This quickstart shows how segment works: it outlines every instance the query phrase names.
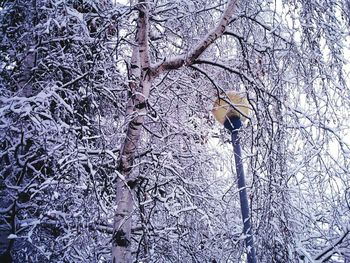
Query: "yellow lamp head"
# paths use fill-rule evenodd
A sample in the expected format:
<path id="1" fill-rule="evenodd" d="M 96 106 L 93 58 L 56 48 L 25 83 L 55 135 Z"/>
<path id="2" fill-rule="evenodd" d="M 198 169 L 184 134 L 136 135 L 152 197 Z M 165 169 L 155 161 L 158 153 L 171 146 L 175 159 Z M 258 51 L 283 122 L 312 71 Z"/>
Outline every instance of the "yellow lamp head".
<path id="1" fill-rule="evenodd" d="M 246 120 L 250 113 L 250 107 L 247 99 L 244 95 L 244 93 L 241 93 L 233 91 L 230 91 L 226 92 L 228 98 L 226 100 L 220 98 L 215 101 L 213 107 L 212 112 L 217 121 L 219 121 L 223 126 L 226 120 L 226 119 L 234 116 L 239 117 L 242 121 Z M 230 101 L 231 103 L 234 107 L 233 107 L 226 101 Z"/>

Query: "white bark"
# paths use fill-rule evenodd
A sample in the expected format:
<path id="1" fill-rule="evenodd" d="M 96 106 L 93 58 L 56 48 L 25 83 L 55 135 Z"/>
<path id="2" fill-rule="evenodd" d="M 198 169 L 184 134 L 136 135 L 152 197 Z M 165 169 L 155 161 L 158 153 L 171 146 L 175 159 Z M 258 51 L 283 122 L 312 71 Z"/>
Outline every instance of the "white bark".
<path id="1" fill-rule="evenodd" d="M 222 36 L 234 12 L 237 0 L 231 0 L 228 5 L 216 27 L 185 56 L 179 57 L 155 66 L 151 66 L 149 52 L 148 40 L 149 36 L 149 21 L 148 4 L 143 0 L 139 0 L 139 7 L 138 29 L 136 37 L 137 46 L 133 50 L 130 73 L 130 77 L 131 81 L 129 85 L 130 91 L 130 96 L 126 111 L 126 117 L 129 121 L 125 140 L 121 150 L 118 171 L 121 175 L 118 179 L 116 191 L 117 191 L 116 201 L 117 205 L 114 222 L 112 253 L 113 263 L 122 262 L 132 262 L 131 253 L 131 235 L 133 203 L 132 191 L 135 186 L 134 179 L 136 179 L 131 177 L 132 167 L 140 140 L 141 128 L 143 124 L 145 115 L 147 111 L 146 107 L 149 94 L 153 79 L 168 70 L 177 69 L 191 64 L 217 39 Z"/>
<path id="2" fill-rule="evenodd" d="M 200 57 L 207 48 L 219 38 L 223 35 L 227 27 L 230 22 L 235 10 L 236 4 L 239 0 L 230 0 L 228 5 L 218 23 L 215 28 L 208 33 L 193 49 L 189 51 L 186 55 L 178 56 L 167 61 L 166 60 L 160 64 L 151 67 L 151 72 L 156 76 L 157 76 L 168 70 L 178 69 L 183 66 L 188 66 L 194 63 L 195 60 Z"/>
<path id="3" fill-rule="evenodd" d="M 116 195 L 116 200 L 117 206 L 114 221 L 114 225 L 112 251 L 112 262 L 132 262 L 131 253 L 131 232 L 132 222 L 133 200 L 132 191 L 135 186 L 131 173 L 136 151 L 140 138 L 141 128 L 144 121 L 144 116 L 146 113 L 146 104 L 151 84 L 151 80 L 149 74 L 147 74 L 149 66 L 148 35 L 148 4 L 141 0 L 139 2 L 139 12 L 138 31 L 136 37 L 137 46 L 133 50 L 130 70 L 129 99 L 126 110 L 126 117 L 129 121 L 125 140 L 121 150 L 118 171 L 121 175 L 117 180 Z"/>

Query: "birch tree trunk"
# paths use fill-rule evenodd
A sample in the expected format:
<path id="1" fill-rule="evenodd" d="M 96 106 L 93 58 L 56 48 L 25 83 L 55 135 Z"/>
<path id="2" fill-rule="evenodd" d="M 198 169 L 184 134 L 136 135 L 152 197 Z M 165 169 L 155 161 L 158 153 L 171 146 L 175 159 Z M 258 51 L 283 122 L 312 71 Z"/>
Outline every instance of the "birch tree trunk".
<path id="1" fill-rule="evenodd" d="M 132 262 L 131 251 L 131 236 L 133 205 L 133 189 L 135 186 L 134 179 L 131 175 L 132 171 L 132 167 L 140 140 L 141 129 L 144 122 L 144 117 L 147 112 L 146 107 L 151 85 L 154 78 L 169 70 L 177 69 L 183 66 L 188 66 L 194 63 L 197 58 L 217 39 L 223 35 L 231 19 L 234 12 L 237 0 L 230 0 L 220 20 L 214 29 L 207 34 L 194 48 L 185 55 L 179 56 L 174 59 L 166 60 L 159 64 L 151 65 L 150 60 L 148 41 L 149 37 L 149 8 L 148 3 L 144 0 L 139 0 L 137 7 L 139 12 L 138 23 L 136 37 L 136 45 L 133 50 L 131 61 L 129 90 L 129 99 L 126 110 L 126 119 L 129 120 L 125 140 L 121 148 L 118 170 L 118 177 L 116 189 L 116 210 L 114 218 L 114 224 L 112 244 L 112 262 Z"/>

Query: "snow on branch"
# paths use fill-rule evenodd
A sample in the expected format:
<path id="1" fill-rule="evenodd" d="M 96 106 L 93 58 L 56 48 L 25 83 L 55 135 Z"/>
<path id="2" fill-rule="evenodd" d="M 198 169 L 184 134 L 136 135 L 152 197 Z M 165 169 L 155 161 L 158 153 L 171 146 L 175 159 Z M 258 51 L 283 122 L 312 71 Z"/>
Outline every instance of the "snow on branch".
<path id="1" fill-rule="evenodd" d="M 323 262 L 325 261 L 334 253 L 333 251 L 335 248 L 337 246 L 343 242 L 349 233 L 350 231 L 349 227 L 336 241 L 335 243 L 331 245 L 326 248 L 315 257 L 315 260 L 320 260 L 322 257 L 327 256 L 324 260 L 319 261 L 321 262 Z"/>
<path id="2" fill-rule="evenodd" d="M 141 68 L 144 69 L 148 68 L 150 64 L 149 51 L 148 43 L 149 27 L 149 9 L 148 4 L 146 1 L 142 0 L 139 3 L 139 18 L 138 23 L 137 42 L 138 42 L 140 58 Z"/>
<path id="3" fill-rule="evenodd" d="M 167 59 L 159 64 L 155 65 L 151 68 L 151 73 L 152 71 L 154 76 L 157 76 L 163 73 L 164 71 L 177 69 L 183 66 L 191 65 L 210 45 L 223 35 L 227 27 L 230 22 L 236 7 L 237 0 L 230 0 L 227 7 L 215 28 L 214 28 L 191 50 L 185 55 L 178 56 L 171 59 L 167 61 Z"/>

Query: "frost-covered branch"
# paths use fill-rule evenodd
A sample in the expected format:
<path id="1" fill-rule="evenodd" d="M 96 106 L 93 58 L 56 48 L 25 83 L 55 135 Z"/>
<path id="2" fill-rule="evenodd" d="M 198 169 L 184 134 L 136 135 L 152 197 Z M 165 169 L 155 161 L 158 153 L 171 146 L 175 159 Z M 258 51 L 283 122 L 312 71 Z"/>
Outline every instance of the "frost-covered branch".
<path id="1" fill-rule="evenodd" d="M 153 75 L 157 76 L 168 70 L 174 70 L 184 66 L 193 64 L 196 59 L 200 57 L 205 50 L 220 37 L 223 35 L 234 14 L 236 8 L 237 0 L 230 0 L 218 23 L 215 28 L 210 31 L 205 37 L 198 42 L 196 46 L 191 49 L 187 54 L 172 58 L 168 60 L 166 59 L 162 62 L 157 65 L 153 65 L 151 70 Z"/>
<path id="2" fill-rule="evenodd" d="M 321 260 L 320 262 L 325 262 L 330 255 L 331 257 L 331 253 L 330 252 L 334 253 L 333 250 L 345 240 L 350 231 L 348 228 L 333 244 L 327 247 L 321 252 L 317 255 L 315 256 L 315 260 Z M 322 260 L 321 259 L 326 256 L 327 256 L 326 258 Z"/>

